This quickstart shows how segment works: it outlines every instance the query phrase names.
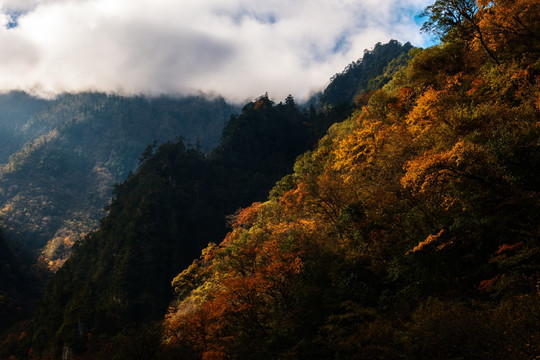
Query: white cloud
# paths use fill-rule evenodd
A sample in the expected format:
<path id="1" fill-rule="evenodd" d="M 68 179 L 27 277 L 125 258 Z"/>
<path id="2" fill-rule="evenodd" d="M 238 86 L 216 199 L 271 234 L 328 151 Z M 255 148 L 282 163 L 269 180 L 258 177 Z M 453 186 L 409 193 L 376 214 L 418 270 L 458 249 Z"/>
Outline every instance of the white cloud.
<path id="1" fill-rule="evenodd" d="M 66 0 L 0 0 L 0 8 L 2 11 L 13 12 L 26 12 L 32 10 L 38 6 L 52 3 Z"/>
<path id="2" fill-rule="evenodd" d="M 0 87 L 0 91 L 25 90 L 43 96 L 51 96 L 58 93 L 91 90 L 132 94 L 165 94 L 183 95 L 196 92 L 220 94 L 232 101 L 241 102 L 267 92 L 274 98 L 282 99 L 289 93 L 302 100 L 312 91 L 325 85 L 329 77 L 363 55 L 363 50 L 371 47 L 377 42 L 385 42 L 393 38 L 418 45 L 425 43 L 411 14 L 420 12 L 430 0 L 133 0 L 0 0 Z M 13 23 L 17 15 L 17 26 L 9 28 L 8 23 Z"/>

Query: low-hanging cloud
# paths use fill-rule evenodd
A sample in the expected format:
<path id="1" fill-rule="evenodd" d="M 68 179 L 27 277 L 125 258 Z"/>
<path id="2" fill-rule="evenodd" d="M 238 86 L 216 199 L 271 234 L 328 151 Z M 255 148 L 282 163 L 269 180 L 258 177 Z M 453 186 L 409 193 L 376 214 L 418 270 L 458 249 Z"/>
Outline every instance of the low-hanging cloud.
<path id="1" fill-rule="evenodd" d="M 234 102 L 241 102 L 267 92 L 273 97 L 281 99 L 290 94 L 304 100 L 311 92 L 324 86 L 330 76 L 361 56 L 377 42 L 385 42 L 392 38 L 421 45 L 425 42 L 413 17 L 427 5 L 427 0 L 160 0 L 0 0 L 0 91 L 21 90 L 40 96 L 50 97 L 63 92 L 98 91 L 131 95 L 135 94 L 158 95 L 218 94 Z"/>

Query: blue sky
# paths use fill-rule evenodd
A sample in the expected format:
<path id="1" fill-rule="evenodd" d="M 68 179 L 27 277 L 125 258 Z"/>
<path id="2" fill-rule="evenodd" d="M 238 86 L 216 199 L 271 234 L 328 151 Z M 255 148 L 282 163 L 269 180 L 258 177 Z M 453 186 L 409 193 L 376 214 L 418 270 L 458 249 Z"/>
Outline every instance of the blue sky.
<path id="1" fill-rule="evenodd" d="M 364 49 L 370 49 L 377 43 L 395 39 L 424 47 L 431 44 L 429 37 L 419 31 L 422 20 L 416 16 L 430 3 L 424 0 L 159 0 L 0 0 L 0 50 L 9 56 L 0 57 L 0 91 L 23 90 L 37 95 L 50 97 L 63 92 L 100 91 L 123 94 L 170 95 L 206 94 L 223 96 L 230 101 L 241 103 L 268 92 L 271 97 L 280 100 L 290 94 L 301 100 L 325 86 L 331 76 L 362 56 Z"/>

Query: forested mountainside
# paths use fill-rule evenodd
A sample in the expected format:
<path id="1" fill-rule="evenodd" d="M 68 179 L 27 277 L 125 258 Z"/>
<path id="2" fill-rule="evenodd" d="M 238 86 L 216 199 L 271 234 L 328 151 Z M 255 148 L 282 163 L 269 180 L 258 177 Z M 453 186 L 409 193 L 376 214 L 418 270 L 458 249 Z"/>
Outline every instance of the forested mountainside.
<path id="1" fill-rule="evenodd" d="M 340 73 L 334 75 L 330 84 L 319 96 L 318 101 L 318 107 L 323 108 L 329 105 L 336 106 L 351 105 L 355 102 L 355 98 L 360 94 L 381 88 L 386 83 L 390 80 L 395 72 L 407 62 L 408 52 L 414 47 L 409 43 L 402 45 L 397 40 L 392 40 L 386 44 L 377 43 L 372 50 L 365 50 L 364 56 L 357 61 L 352 63 Z M 389 64 L 387 59 L 393 59 Z"/>
<path id="2" fill-rule="evenodd" d="M 3 218 L 6 234 L 28 248 L 43 251 L 41 258 L 54 270 L 63 263 L 73 243 L 86 233 L 98 227 L 100 218 L 104 215 L 103 209 L 109 201 L 113 185 L 125 179 L 129 172 L 136 169 L 138 158 L 147 145 L 155 141 L 161 143 L 182 136 L 186 141 L 207 151 L 216 146 L 225 123 L 237 109 L 221 99 L 209 100 L 198 97 L 181 99 L 159 98 L 152 99 L 123 97 L 100 94 L 64 95 L 57 100 L 49 102 L 46 108 L 36 113 L 27 120 L 20 131 L 33 136 L 22 149 L 10 156 L 9 161 L 0 173 L 0 214 Z"/>
<path id="3" fill-rule="evenodd" d="M 329 84 L 323 91 L 312 96 L 307 102 L 312 114 L 317 114 L 317 120 L 312 122 L 312 127 L 317 134 L 324 134 L 329 127 L 339 119 L 340 121 L 348 117 L 355 107 L 360 107 L 365 104 L 371 93 L 390 81 L 394 73 L 407 64 L 409 57 L 409 51 L 414 48 L 410 43 L 402 44 L 394 39 L 385 44 L 377 43 L 372 50 L 365 49 L 362 57 L 351 63 L 342 71 L 333 76 Z M 320 116 L 326 113 L 326 117 Z"/>
<path id="4" fill-rule="evenodd" d="M 31 134 L 23 127 L 31 117 L 47 106 L 48 101 L 40 99 L 34 98 L 24 93 L 18 92 L 12 92 L 5 94 L 0 94 L 0 164 L 5 164 L 8 160 L 10 155 L 21 149 L 28 140 L 32 138 L 33 134 Z"/>
<path id="5" fill-rule="evenodd" d="M 187 147 L 181 142 L 167 143 L 155 149 L 150 146 L 143 155 L 144 161 L 137 172 L 115 188 L 113 200 L 99 229 L 75 246 L 72 255 L 56 274 L 47 288 L 33 321 L 32 342 L 36 348 L 46 348 L 52 344 L 54 352 L 59 352 L 67 340 L 79 352 L 84 348 L 86 341 L 82 341 L 77 332 L 77 323 L 82 322 L 100 340 L 138 323 L 158 320 L 163 316 L 172 297 L 171 278 L 194 260 L 209 241 L 219 241 L 226 233 L 226 216 L 258 196 L 264 186 L 286 174 L 297 155 L 307 147 L 308 136 L 301 137 L 309 128 L 293 101 L 277 105 L 265 96 L 244 107 L 241 115 L 232 118 L 227 127 L 235 127 L 238 135 L 224 134 L 223 144 L 208 156 Z M 247 161 L 255 156 L 257 161 Z"/>
<path id="6" fill-rule="evenodd" d="M 207 155 L 181 141 L 149 146 L 140 157 L 141 164 L 137 171 L 113 190 L 113 199 L 99 229 L 74 246 L 74 250 L 69 259 L 55 275 L 47 287 L 25 338 L 20 341 L 19 356 L 25 353 L 25 344 L 36 352 L 59 353 L 66 343 L 79 354 L 86 351 L 96 356 L 95 351 L 112 351 L 130 328 L 144 332 L 146 328 L 140 324 L 152 324 L 163 317 L 173 294 L 170 281 L 180 271 L 191 263 L 209 242 L 219 242 L 226 234 L 227 216 L 257 200 L 264 200 L 275 182 L 291 171 L 295 158 L 315 143 L 326 130 L 320 130 L 324 125 L 343 119 L 342 111 L 328 107 L 322 112 L 311 110 L 301 111 L 291 96 L 277 104 L 264 95 L 244 107 L 239 115 L 231 117 L 224 129 L 220 145 Z M 16 350 L 17 346 L 10 342 L 5 353 Z M 382 74 L 384 65 L 379 73 L 373 73 L 374 78 Z M 391 46 L 403 47 L 400 43 L 393 42 Z"/>
<path id="7" fill-rule="evenodd" d="M 540 89 L 540 2 L 533 0 L 466 2 L 438 0 L 427 10 L 428 26 L 443 33 L 442 44 L 423 50 L 414 50 L 409 65 L 395 74 L 391 82 L 371 95 L 366 105 L 344 122 L 332 126 L 317 148 L 298 158 L 293 172 L 277 183 L 267 201 L 246 207 L 233 218 L 233 228 L 220 244 L 210 244 L 192 264 L 171 281 L 177 296 L 164 320 L 161 339 L 154 348 L 162 359 L 537 359 L 540 353 Z M 130 354 L 127 346 L 119 354 Z"/>

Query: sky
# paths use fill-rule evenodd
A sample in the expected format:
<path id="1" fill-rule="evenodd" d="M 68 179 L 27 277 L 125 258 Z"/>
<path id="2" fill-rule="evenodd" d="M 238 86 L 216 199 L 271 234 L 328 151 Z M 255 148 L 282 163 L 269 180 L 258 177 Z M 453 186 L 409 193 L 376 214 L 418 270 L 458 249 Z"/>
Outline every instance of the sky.
<path id="1" fill-rule="evenodd" d="M 0 92 L 19 90 L 47 98 L 66 92 L 97 91 L 124 95 L 177 96 L 203 94 L 222 97 L 239 104 L 266 93 L 272 98 L 280 100 L 291 94 L 300 102 L 327 85 L 331 77 L 362 56 L 365 49 L 372 49 L 377 42 L 385 43 L 393 39 L 419 46 L 429 45 L 429 37 L 419 31 L 421 24 L 416 16 L 432 1 L 428 0 L 0 0 Z"/>

